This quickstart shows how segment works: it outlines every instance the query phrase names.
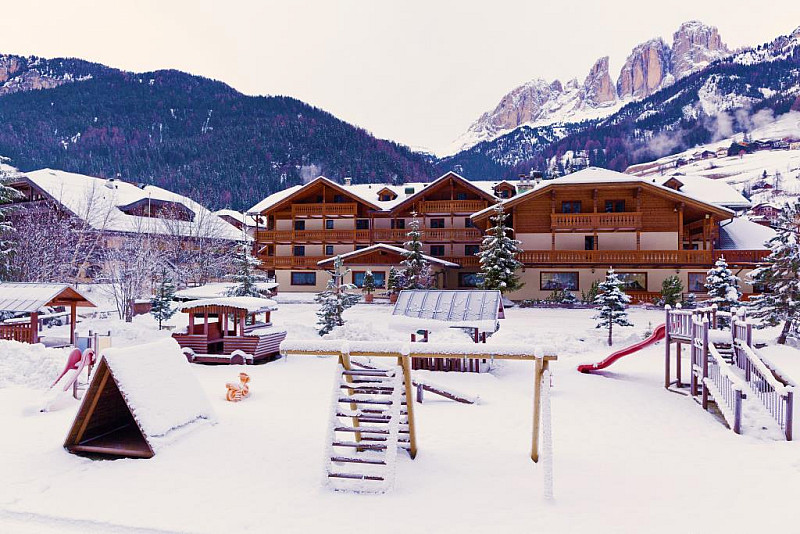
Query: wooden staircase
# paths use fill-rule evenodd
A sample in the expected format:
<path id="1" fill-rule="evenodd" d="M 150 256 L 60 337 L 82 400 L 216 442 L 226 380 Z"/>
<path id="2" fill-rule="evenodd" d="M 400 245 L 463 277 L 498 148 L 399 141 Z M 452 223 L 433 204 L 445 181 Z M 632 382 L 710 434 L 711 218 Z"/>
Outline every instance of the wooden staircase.
<path id="1" fill-rule="evenodd" d="M 408 358 L 400 358 L 397 365 L 384 369 L 354 369 L 350 366 L 349 357 L 342 357 L 337 368 L 333 395 L 329 435 L 330 448 L 326 460 L 326 476 L 328 485 L 334 490 L 361 493 L 382 493 L 391 489 L 394 483 L 397 449 L 405 449 L 413 456 L 416 451 L 413 427 L 413 403 L 409 406 L 410 379 L 406 367 Z"/>

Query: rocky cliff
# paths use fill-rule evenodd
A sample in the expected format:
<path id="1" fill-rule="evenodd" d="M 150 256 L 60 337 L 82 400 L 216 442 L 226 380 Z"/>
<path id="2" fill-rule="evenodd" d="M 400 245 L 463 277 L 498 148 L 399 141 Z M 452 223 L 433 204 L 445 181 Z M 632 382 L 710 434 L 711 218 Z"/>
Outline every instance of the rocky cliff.
<path id="1" fill-rule="evenodd" d="M 728 56 L 730 52 L 719 35 L 717 28 L 705 25 L 698 21 L 690 21 L 681 25 L 679 29 L 673 35 L 673 45 L 671 51 L 671 63 L 673 76 L 678 79 L 707 66 L 715 60 Z"/>
<path id="2" fill-rule="evenodd" d="M 0 54 L 0 96 L 12 93 L 32 90 L 49 89 L 71 82 L 85 80 L 105 70 L 103 66 L 76 59 L 49 59 Z"/>
<path id="3" fill-rule="evenodd" d="M 650 40 L 635 47 L 624 63 L 617 82 L 617 90 L 620 97 L 639 99 L 646 97 L 660 89 L 667 83 L 671 72 L 670 48 L 661 38 Z"/>

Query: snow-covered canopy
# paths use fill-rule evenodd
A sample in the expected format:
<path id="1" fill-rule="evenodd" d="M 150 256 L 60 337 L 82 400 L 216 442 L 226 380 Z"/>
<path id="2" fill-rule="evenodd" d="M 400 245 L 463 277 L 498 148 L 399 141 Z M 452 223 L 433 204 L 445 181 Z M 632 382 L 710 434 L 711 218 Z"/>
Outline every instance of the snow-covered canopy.
<path id="1" fill-rule="evenodd" d="M 368 254 L 375 251 L 382 250 L 396 254 L 402 255 L 406 251 L 404 248 L 382 243 L 378 243 L 367 247 L 347 253 L 338 255 L 343 261 L 352 260 L 360 256 Z M 425 255 L 421 255 L 427 262 L 450 268 L 457 268 L 459 265 L 436 257 Z M 323 266 L 330 264 L 332 265 L 337 256 L 333 256 L 318 262 L 318 265 Z"/>
<path id="2" fill-rule="evenodd" d="M 48 305 L 66 305 L 72 302 L 81 307 L 95 307 L 94 303 L 74 288 L 66 284 L 14 283 L 0 283 L 0 310 L 10 312 L 21 312 L 30 313 L 35 312 Z"/>
<path id="3" fill-rule="evenodd" d="M 242 236 L 240 231 L 199 204 L 186 197 L 152 185 L 138 185 L 118 179 L 107 179 L 50 169 L 43 169 L 23 174 L 22 180 L 46 195 L 95 229 L 131 233 L 143 233 L 206 237 L 228 240 L 240 240 Z M 171 205 L 189 216 L 190 220 L 175 218 L 149 217 L 126 213 L 128 207 L 149 203 Z"/>
<path id="4" fill-rule="evenodd" d="M 257 227 L 257 221 L 255 216 L 250 215 L 230 209 L 222 209 L 214 212 L 214 214 L 221 217 L 229 217 L 248 227 Z"/>
<path id="5" fill-rule="evenodd" d="M 230 291 L 236 284 L 234 283 L 209 283 L 201 286 L 187 288 L 177 291 L 174 296 L 178 300 L 193 300 L 221 298 L 227 297 Z M 254 284 L 257 289 L 262 292 L 270 292 L 276 289 L 280 285 L 276 282 L 258 282 Z"/>
<path id="6" fill-rule="evenodd" d="M 156 342 L 121 348 L 108 348 L 103 352 L 103 356 L 136 422 L 153 450 L 169 441 L 188 426 L 198 423 L 215 421 L 214 412 L 198 381 L 192 372 L 189 364 L 176 341 L 169 337 Z"/>
<path id="7" fill-rule="evenodd" d="M 677 175 L 666 177 L 660 180 L 660 184 L 663 185 L 674 177 L 682 183 L 678 191 L 691 197 L 697 199 L 703 199 L 716 205 L 734 209 L 750 208 L 751 204 L 743 195 L 732 186 L 723 180 L 716 180 L 700 176 L 677 174 Z"/>
<path id="8" fill-rule="evenodd" d="M 764 244 L 777 234 L 775 230 L 767 226 L 762 225 L 752 221 L 744 216 L 734 218 L 730 222 L 723 223 L 720 227 L 720 236 L 719 249 L 724 250 L 763 250 L 769 248 Z"/>
<path id="9" fill-rule="evenodd" d="M 275 300 L 255 297 L 237 297 L 231 296 L 229 297 L 222 297 L 197 300 L 186 303 L 181 309 L 182 312 L 188 312 L 194 309 L 209 306 L 214 306 L 227 307 L 246 311 L 248 313 L 258 313 L 277 310 L 278 306 Z"/>
<path id="10" fill-rule="evenodd" d="M 497 328 L 499 319 L 503 317 L 502 297 L 499 291 L 493 290 L 402 290 L 399 295 L 392 313 L 395 319 L 402 318 L 402 325 L 414 329 L 429 329 L 431 320 L 446 322 L 448 326 L 458 326 L 478 328 L 482 331 L 494 332 Z"/>

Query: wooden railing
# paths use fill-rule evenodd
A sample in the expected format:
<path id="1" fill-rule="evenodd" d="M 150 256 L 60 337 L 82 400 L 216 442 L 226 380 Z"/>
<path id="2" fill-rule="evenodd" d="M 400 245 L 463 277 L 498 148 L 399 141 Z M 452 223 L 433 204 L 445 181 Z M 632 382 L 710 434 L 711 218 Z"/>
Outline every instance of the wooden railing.
<path id="1" fill-rule="evenodd" d="M 327 230 L 319 229 L 317 230 L 259 230 L 257 233 L 257 241 L 261 243 L 322 242 L 363 243 L 370 241 L 370 230 Z"/>
<path id="2" fill-rule="evenodd" d="M 551 229 L 555 231 L 574 230 L 591 230 L 595 229 L 614 230 L 634 230 L 642 228 L 642 212 L 616 212 L 614 213 L 557 213 L 551 214 Z"/>
<path id="3" fill-rule="evenodd" d="M 441 200 L 437 201 L 426 201 L 420 202 L 420 208 L 421 213 L 432 214 L 457 213 L 464 214 L 471 214 L 486 208 L 488 204 L 485 200 Z"/>
<path id="4" fill-rule="evenodd" d="M 258 256 L 261 262 L 260 267 L 263 269 L 319 269 L 317 262 L 328 258 L 325 256 Z"/>
<path id="5" fill-rule="evenodd" d="M 713 253 L 713 258 L 715 262 L 719 257 L 723 256 L 729 265 L 746 264 L 756 264 L 764 261 L 766 257 L 770 255 L 770 250 L 715 250 Z"/>
<path id="6" fill-rule="evenodd" d="M 458 264 L 462 267 L 479 267 L 479 258 L 476 256 L 462 256 L 452 257 L 446 256 L 448 257 L 442 257 L 443 260 Z"/>
<path id="7" fill-rule="evenodd" d="M 31 329 L 30 323 L 22 323 L 20 324 L 6 324 L 0 325 L 0 339 L 9 340 L 13 340 L 21 342 L 30 343 L 32 342 Z"/>
<path id="8" fill-rule="evenodd" d="M 357 203 L 311 203 L 309 204 L 292 204 L 292 217 L 320 217 L 324 215 L 329 216 L 354 216 L 357 212 Z"/>
<path id="9" fill-rule="evenodd" d="M 539 251 L 525 251 L 519 254 L 517 259 L 526 265 L 547 264 L 577 265 L 586 264 L 584 265 L 598 264 L 611 266 L 640 264 L 655 265 L 711 265 L 713 261 L 711 252 L 699 250 L 588 250 L 543 250 Z"/>

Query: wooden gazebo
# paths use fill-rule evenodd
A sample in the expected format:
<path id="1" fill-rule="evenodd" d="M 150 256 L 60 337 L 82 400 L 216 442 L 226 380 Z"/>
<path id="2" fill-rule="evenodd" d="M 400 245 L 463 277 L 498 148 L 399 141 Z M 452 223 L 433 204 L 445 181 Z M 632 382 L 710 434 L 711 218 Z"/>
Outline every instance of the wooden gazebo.
<path id="1" fill-rule="evenodd" d="M 274 327 L 270 319 L 271 312 L 278 308 L 274 300 L 255 297 L 224 297 L 187 302 L 180 311 L 189 314 L 189 324 L 185 331 L 174 333 L 172 337 L 186 350 L 188 359 L 193 362 L 204 363 L 251 363 L 278 355 L 280 342 L 287 336 L 285 330 Z"/>
<path id="2" fill-rule="evenodd" d="M 0 283 L 0 312 L 16 314 L 30 314 L 30 320 L 0 324 L 0 339 L 13 340 L 28 343 L 39 343 L 39 328 L 40 310 L 47 306 L 64 306 L 69 309 L 70 325 L 70 344 L 75 344 L 75 337 L 76 307 L 95 307 L 95 304 L 73 287 L 65 284 L 27 283 Z"/>

